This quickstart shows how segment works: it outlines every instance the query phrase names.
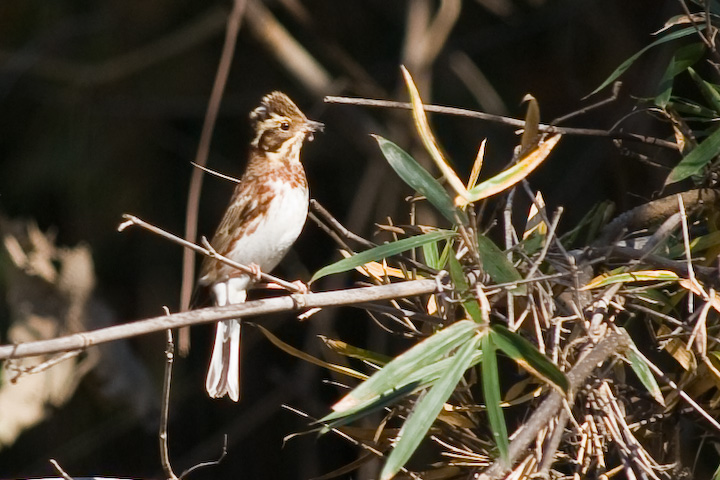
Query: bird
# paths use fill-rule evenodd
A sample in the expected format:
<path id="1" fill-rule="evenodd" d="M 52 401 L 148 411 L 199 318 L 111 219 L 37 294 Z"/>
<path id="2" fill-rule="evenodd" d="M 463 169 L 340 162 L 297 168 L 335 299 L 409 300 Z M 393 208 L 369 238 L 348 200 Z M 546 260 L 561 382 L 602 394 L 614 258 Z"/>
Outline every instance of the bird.
<path id="1" fill-rule="evenodd" d="M 300 160 L 300 152 L 305 141 L 312 141 L 314 133 L 325 129 L 322 123 L 308 119 L 290 98 L 282 92 L 275 91 L 264 96 L 259 105 L 249 115 L 254 134 L 245 171 L 235 188 L 229 204 L 210 243 L 216 252 L 236 262 L 250 267 L 256 272 L 269 272 L 282 260 L 302 231 L 308 214 L 309 192 L 305 172 Z M 218 322 L 206 382 L 207 393 L 213 398 L 220 398 L 226 395 L 236 403 L 240 397 L 240 365 L 241 323 L 237 318 Z M 248 288 L 257 281 L 257 276 L 244 273 L 211 257 L 204 257 L 197 285 L 209 288 L 216 306 L 241 303 L 246 300 Z"/>

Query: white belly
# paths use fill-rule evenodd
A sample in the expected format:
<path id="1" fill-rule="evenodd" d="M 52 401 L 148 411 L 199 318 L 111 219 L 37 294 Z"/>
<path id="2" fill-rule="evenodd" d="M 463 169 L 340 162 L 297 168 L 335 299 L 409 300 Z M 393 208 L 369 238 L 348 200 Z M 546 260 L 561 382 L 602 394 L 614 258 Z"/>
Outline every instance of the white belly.
<path id="1" fill-rule="evenodd" d="M 301 232 L 306 220 L 308 209 L 308 189 L 294 188 L 289 188 L 286 184 L 278 183 L 274 186 L 276 191 L 264 218 L 253 232 L 237 242 L 228 256 L 236 262 L 247 265 L 253 263 L 258 265 L 263 272 L 268 273 L 279 263 L 289 250 Z"/>

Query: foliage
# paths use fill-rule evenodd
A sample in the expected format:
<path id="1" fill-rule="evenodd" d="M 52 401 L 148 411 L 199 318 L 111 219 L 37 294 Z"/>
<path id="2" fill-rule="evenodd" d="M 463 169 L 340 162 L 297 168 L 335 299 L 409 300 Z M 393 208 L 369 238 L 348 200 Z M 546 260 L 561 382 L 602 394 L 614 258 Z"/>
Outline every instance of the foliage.
<path id="1" fill-rule="evenodd" d="M 516 478 L 527 478 L 542 471 L 558 475 L 598 476 L 616 467 L 654 478 L 671 478 L 674 447 L 646 442 L 660 427 L 636 425 L 651 414 L 681 407 L 679 392 L 668 379 L 683 376 L 687 388 L 709 374 L 720 383 L 715 343 L 707 329 L 716 327 L 720 301 L 700 265 L 691 258 L 711 257 L 720 250 L 713 210 L 717 195 L 707 190 L 704 199 L 686 206 L 680 197 L 674 208 L 658 214 L 641 226 L 655 235 L 637 248 L 618 244 L 625 261 L 618 264 L 611 245 L 597 242 L 630 216 L 608 223 L 608 206 L 599 206 L 561 239 L 554 231 L 539 194 L 530 198 L 534 205 L 522 236 L 505 223 L 505 238 L 515 239 L 504 251 L 480 231 L 475 202 L 522 186 L 529 192 L 523 180 L 550 155 L 561 136 L 541 133 L 538 102 L 530 98 L 525 130 L 510 166 L 490 179 L 477 183 L 485 147 L 484 141 L 470 179 L 464 184 L 441 150 L 426 118 L 418 90 L 408 70 L 403 70 L 410 94 L 417 132 L 443 178 L 440 182 L 398 145 L 376 134 L 381 152 L 397 174 L 452 225 L 453 235 L 432 226 L 414 225 L 403 230 L 410 236 L 348 257 L 319 271 L 314 278 L 354 268 L 376 282 L 416 278 L 418 265 L 396 257 L 400 269 L 386 266 L 394 255 L 420 246 L 426 262 L 421 271 L 435 272 L 444 289 L 423 301 L 409 301 L 391 317 L 404 333 L 418 338 L 416 344 L 386 363 L 333 406 L 333 412 L 318 421 L 324 433 L 364 418 L 370 420 L 376 436 L 391 425 L 399 425 L 399 430 L 374 446 L 387 455 L 380 479 L 394 478 L 410 462 L 424 438 L 434 442 L 448 459 L 431 467 L 438 478 L 449 478 L 458 472 L 448 467 L 481 467 L 495 462 L 501 471 L 515 470 Z M 676 126 L 689 120 L 678 115 L 679 106 L 698 104 L 698 100 L 674 96 L 673 85 L 681 75 L 689 75 L 702 92 L 704 111 L 712 111 L 712 119 L 720 116 L 715 100 L 720 88 L 700 78 L 693 68 L 708 51 L 696 43 L 678 48 L 658 86 L 658 95 L 640 102 L 651 103 L 673 122 L 679 149 L 686 153 L 664 182 L 672 185 L 690 177 L 706 184 L 710 167 L 720 151 L 717 130 L 689 149 L 695 138 L 684 138 L 689 130 Z M 548 418 L 545 430 L 534 433 L 540 445 L 557 436 L 556 448 L 538 459 L 532 450 L 511 458 L 508 428 L 516 429 L 550 391 L 559 391 L 573 408 L 574 422 L 569 425 L 561 409 Z M 571 388 L 567 374 L 609 331 L 628 331 L 636 344 L 618 351 L 612 369 L 600 371 L 580 384 L 594 388 Z M 685 27 L 664 35 L 620 66 L 597 90 L 621 76 L 642 53 L 657 45 L 699 33 L 694 27 Z M 696 409 L 710 418 L 720 390 L 706 381 L 701 388 L 714 399 Z M 662 372 L 653 363 L 658 351 L 667 353 L 677 361 L 671 372 Z M 652 348 L 637 348 L 648 342 L 635 326 L 641 318 L 660 341 Z M 641 404 L 628 411 L 630 393 Z M 688 317 L 695 327 L 679 330 Z M 571 250 L 584 237 L 583 250 Z M 574 435 L 586 439 L 579 443 L 571 441 Z M 370 268 L 380 260 L 383 269 Z M 635 458 L 629 467 L 622 459 Z M 368 360 L 381 354 L 367 352 Z M 413 231 L 433 232 L 412 236 Z M 409 310 L 421 315 L 404 316 Z"/>

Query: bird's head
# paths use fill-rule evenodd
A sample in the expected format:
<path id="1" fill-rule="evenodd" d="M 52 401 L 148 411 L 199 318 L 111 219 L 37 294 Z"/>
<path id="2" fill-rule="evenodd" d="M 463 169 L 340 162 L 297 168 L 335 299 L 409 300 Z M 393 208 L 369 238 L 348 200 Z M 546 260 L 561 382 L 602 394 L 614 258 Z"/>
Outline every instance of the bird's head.
<path id="1" fill-rule="evenodd" d="M 304 140 L 312 140 L 314 132 L 322 131 L 324 127 L 322 123 L 310 120 L 306 117 L 288 96 L 276 90 L 262 98 L 261 104 L 250 113 L 251 122 L 255 131 L 255 135 L 252 145 L 263 152 L 294 156 L 299 154 L 299 150 Z"/>

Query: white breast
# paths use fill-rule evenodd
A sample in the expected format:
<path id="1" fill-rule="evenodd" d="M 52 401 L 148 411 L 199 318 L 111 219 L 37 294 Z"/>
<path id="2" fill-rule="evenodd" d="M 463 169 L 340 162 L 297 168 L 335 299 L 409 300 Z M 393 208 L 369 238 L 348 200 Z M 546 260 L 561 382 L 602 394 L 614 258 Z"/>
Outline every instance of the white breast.
<path id="1" fill-rule="evenodd" d="M 236 243 L 229 257 L 239 263 L 247 265 L 253 263 L 257 264 L 263 272 L 268 273 L 278 264 L 289 250 L 299 235 L 305 223 L 308 211 L 308 191 L 304 188 L 292 188 L 284 182 L 272 182 L 275 192 L 265 216 L 254 231 Z"/>

